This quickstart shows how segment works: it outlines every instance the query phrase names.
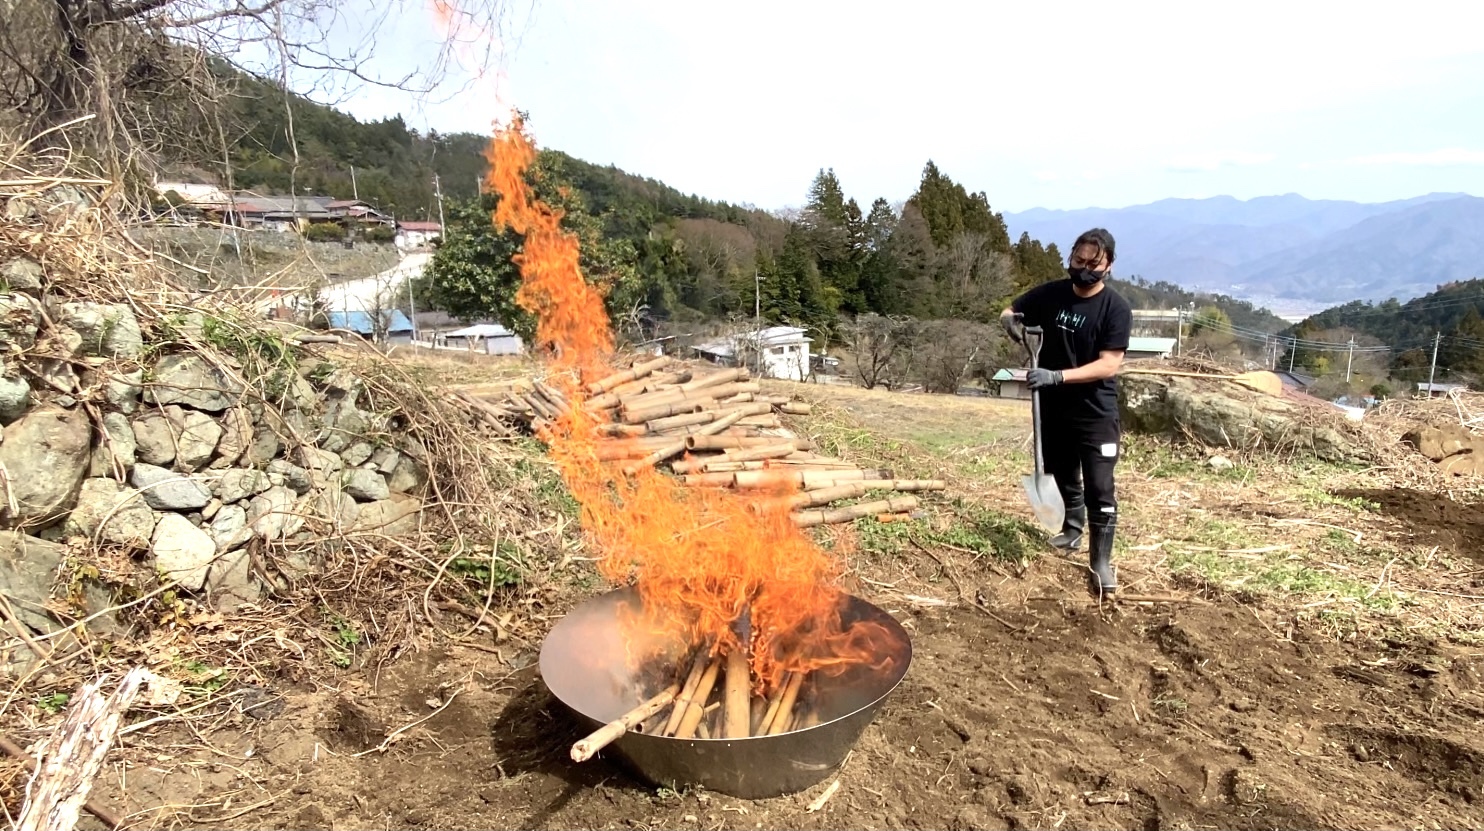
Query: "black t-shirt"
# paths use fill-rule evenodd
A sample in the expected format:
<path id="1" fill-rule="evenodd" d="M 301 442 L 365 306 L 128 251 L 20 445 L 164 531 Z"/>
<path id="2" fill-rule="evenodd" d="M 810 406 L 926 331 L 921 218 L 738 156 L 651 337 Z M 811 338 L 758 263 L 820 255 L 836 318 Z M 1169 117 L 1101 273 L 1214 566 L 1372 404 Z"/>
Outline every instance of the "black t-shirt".
<path id="1" fill-rule="evenodd" d="M 1125 299 L 1105 283 L 1101 291 L 1089 298 L 1076 296 L 1071 279 L 1063 279 L 1034 287 L 1011 303 L 1012 310 L 1023 315 L 1025 326 L 1040 326 L 1044 331 L 1038 366 L 1054 370 L 1065 370 L 1092 363 L 1104 350 L 1127 350 L 1133 321 L 1131 308 Z M 1083 425 L 1116 422 L 1118 418 L 1117 383 L 1115 377 L 1088 383 L 1067 383 L 1043 389 L 1041 395 L 1043 417 L 1048 421 Z"/>

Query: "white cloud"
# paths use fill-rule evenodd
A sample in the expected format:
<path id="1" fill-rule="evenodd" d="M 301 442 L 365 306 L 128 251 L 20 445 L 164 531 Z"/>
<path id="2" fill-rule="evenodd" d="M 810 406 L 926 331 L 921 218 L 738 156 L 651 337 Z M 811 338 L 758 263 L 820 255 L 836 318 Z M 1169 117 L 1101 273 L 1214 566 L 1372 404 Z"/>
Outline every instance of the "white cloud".
<path id="1" fill-rule="evenodd" d="M 1239 152 L 1214 152 L 1185 155 L 1170 159 L 1166 164 L 1167 169 L 1174 171 L 1213 171 L 1230 166 L 1248 166 L 1265 164 L 1274 161 L 1275 157 L 1272 153 Z"/>
<path id="2" fill-rule="evenodd" d="M 1460 148 L 1447 148 L 1424 152 L 1395 152 L 1374 154 L 1354 157 L 1343 160 L 1341 164 L 1365 166 L 1477 166 L 1484 165 L 1484 150 L 1468 150 Z"/>

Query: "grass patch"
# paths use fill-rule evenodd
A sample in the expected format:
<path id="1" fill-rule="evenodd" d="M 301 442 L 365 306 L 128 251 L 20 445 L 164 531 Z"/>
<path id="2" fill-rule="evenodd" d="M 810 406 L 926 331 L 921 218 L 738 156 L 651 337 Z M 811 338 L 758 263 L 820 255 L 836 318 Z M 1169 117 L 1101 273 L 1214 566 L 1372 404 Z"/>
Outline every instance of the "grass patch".
<path id="1" fill-rule="evenodd" d="M 1254 478 L 1255 472 L 1252 468 L 1226 456 L 1233 463 L 1231 467 L 1220 468 L 1212 467 L 1204 454 L 1195 455 L 1189 449 L 1172 445 L 1166 441 L 1140 435 L 1125 435 L 1121 449 L 1121 464 L 1155 479 L 1181 479 L 1201 481 L 1247 483 Z"/>
<path id="2" fill-rule="evenodd" d="M 934 527 L 925 521 L 880 523 L 873 518 L 858 520 L 856 526 L 861 549 L 874 554 L 894 556 L 915 543 L 928 547 L 951 547 L 1022 567 L 1034 559 L 1038 550 L 1039 533 L 1033 526 L 1023 520 L 957 498 L 951 504 L 950 520 L 944 527 Z"/>

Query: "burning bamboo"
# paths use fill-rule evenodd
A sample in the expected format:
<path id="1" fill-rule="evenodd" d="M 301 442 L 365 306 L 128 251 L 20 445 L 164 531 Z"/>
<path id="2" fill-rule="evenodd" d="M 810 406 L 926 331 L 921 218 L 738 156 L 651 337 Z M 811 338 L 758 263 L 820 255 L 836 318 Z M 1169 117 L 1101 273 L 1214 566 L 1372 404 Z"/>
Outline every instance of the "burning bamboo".
<path id="1" fill-rule="evenodd" d="M 676 738 L 689 738 L 693 737 L 704 713 L 704 704 L 710 696 L 723 660 L 718 655 L 710 660 L 694 691 L 686 711 L 674 734 Z"/>
<path id="2" fill-rule="evenodd" d="M 686 711 L 702 676 L 708 665 L 708 659 L 704 651 L 700 651 L 695 657 L 680 694 L 676 699 L 669 717 L 659 735 L 673 735 Z"/>
<path id="3" fill-rule="evenodd" d="M 687 438 L 687 449 L 692 451 L 705 450 L 725 450 L 737 448 L 763 446 L 781 441 L 778 437 L 762 436 L 753 438 L 716 435 L 698 435 Z M 810 440 L 797 438 L 791 440 L 798 451 L 809 451 L 815 448 Z"/>
<path id="4" fill-rule="evenodd" d="M 782 695 L 775 717 L 768 727 L 766 735 L 775 735 L 785 732 L 791 719 L 800 688 L 804 679 L 805 672 L 794 671 L 790 677 Z"/>
<path id="5" fill-rule="evenodd" d="M 677 440 L 670 444 L 662 446 L 643 458 L 624 467 L 625 475 L 633 475 L 646 468 L 650 468 L 659 463 L 684 452 L 685 444 L 683 440 Z"/>
<path id="6" fill-rule="evenodd" d="M 635 726 L 641 724 L 673 702 L 679 690 L 679 684 L 671 685 L 639 706 L 605 725 L 572 746 L 570 753 L 572 759 L 577 762 L 587 761 L 601 749 L 619 738 Z"/>
<path id="7" fill-rule="evenodd" d="M 838 524 L 873 515 L 909 512 L 918 506 L 918 498 L 913 496 L 902 496 L 888 499 L 859 504 L 831 510 L 805 511 L 798 512 L 791 515 L 793 521 L 797 526 L 806 528 L 829 524 Z"/>
<path id="8" fill-rule="evenodd" d="M 750 673 L 748 657 L 744 649 L 738 648 L 730 651 L 727 657 L 725 683 L 724 738 L 746 738 L 750 736 Z"/>

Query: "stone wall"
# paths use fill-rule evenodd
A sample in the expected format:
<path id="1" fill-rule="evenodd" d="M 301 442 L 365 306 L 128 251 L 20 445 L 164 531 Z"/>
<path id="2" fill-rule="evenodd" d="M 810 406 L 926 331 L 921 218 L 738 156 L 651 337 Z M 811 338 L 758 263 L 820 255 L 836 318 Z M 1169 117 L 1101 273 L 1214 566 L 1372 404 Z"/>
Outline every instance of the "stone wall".
<path id="1" fill-rule="evenodd" d="M 359 532 L 397 534 L 416 530 L 428 480 L 426 452 L 387 416 L 371 411 L 364 383 L 350 370 L 287 345 L 265 322 L 190 313 L 144 327 L 132 306 L 53 297 L 44 288 L 44 268 L 32 258 L 0 256 L 6 291 L 0 297 L 0 587 L 20 619 L 40 632 L 111 606 L 114 598 L 109 580 L 68 586 L 79 558 L 134 571 L 133 590 L 163 581 L 226 612 L 259 599 L 262 586 L 250 563 L 250 542 L 288 544 L 280 561 L 301 572 L 316 568 L 303 542 Z M 113 622 L 100 618 L 89 625 L 107 629 Z"/>

